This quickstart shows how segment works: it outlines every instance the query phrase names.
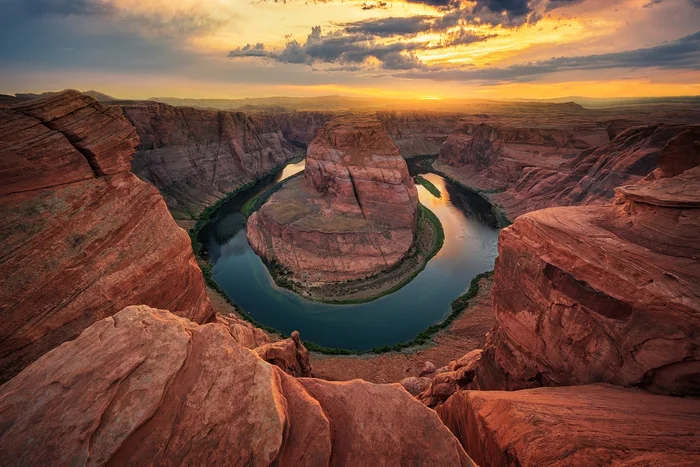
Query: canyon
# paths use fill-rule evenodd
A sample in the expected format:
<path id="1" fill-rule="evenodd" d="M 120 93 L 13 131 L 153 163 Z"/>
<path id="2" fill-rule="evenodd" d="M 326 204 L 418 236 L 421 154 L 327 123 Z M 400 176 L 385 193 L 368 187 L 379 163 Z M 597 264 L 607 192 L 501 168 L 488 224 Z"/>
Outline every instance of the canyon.
<path id="1" fill-rule="evenodd" d="M 347 117 L 331 120 L 322 127 L 308 148 L 304 176 L 289 180 L 257 211 L 250 216 L 247 227 L 248 239 L 253 250 L 269 263 L 278 264 L 290 271 L 292 280 L 314 282 L 337 282 L 365 278 L 392 267 L 401 261 L 412 246 L 417 225 L 417 192 L 405 162 L 379 121 L 367 118 Z"/>
<path id="2" fill-rule="evenodd" d="M 151 102 L 101 104 L 72 90 L 0 107 L 0 237 L 3 242 L 0 344 L 0 465 L 73 464 L 419 465 L 508 466 L 571 465 L 697 465 L 700 460 L 700 249 L 700 114 L 697 109 L 646 108 L 589 110 L 573 104 L 495 105 L 490 116 L 477 106 L 468 113 L 375 112 L 342 116 L 337 111 L 235 112 L 177 107 Z M 411 247 L 416 217 L 416 189 L 401 157 L 437 156 L 432 168 L 505 210 L 515 223 L 501 231 L 493 278 L 481 278 L 479 291 L 454 323 L 434 338 L 435 346 L 375 357 L 319 359 L 305 347 L 298 332 L 285 339 L 253 326 L 238 309 L 216 314 L 189 239 L 172 217 L 196 219 L 204 209 L 300 155 L 308 154 L 305 175 L 288 180 L 249 220 L 249 241 L 263 257 L 264 245 L 297 240 L 280 226 L 299 215 L 308 199 L 338 228 L 338 218 L 385 225 L 380 251 Z M 299 262 L 297 254 L 289 265 L 336 280 L 360 277 L 388 262 Z M 310 236 L 303 246 L 333 245 Z M 331 256 L 356 251 L 352 241 Z"/>

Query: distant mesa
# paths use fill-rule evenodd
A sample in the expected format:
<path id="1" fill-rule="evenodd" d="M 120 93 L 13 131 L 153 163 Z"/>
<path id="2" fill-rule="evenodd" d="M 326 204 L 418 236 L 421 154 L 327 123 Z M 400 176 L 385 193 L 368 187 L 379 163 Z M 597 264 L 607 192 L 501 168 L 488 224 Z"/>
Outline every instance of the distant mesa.
<path id="1" fill-rule="evenodd" d="M 333 282 L 363 278 L 391 267 L 398 263 L 411 248 L 416 230 L 418 199 L 416 189 L 403 158 L 380 122 L 369 117 L 343 116 L 326 123 L 308 147 L 305 175 L 289 180 L 248 220 L 248 239 L 253 249 L 267 261 L 291 271 L 294 279 L 313 282 Z"/>

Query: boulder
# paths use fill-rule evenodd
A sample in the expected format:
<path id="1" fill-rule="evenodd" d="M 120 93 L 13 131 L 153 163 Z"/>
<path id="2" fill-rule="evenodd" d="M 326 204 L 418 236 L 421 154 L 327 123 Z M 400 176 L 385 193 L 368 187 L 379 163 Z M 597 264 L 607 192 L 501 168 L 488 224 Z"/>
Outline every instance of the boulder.
<path id="1" fill-rule="evenodd" d="M 691 467 L 700 464 L 700 400 L 677 398 L 649 394 L 638 390 L 620 388 L 604 384 L 582 386 L 533 389 L 509 392 L 495 391 L 463 391 L 456 394 L 436 410 L 442 420 L 459 439 L 476 463 L 487 466 L 537 467 L 542 466 L 636 466 L 667 465 Z"/>
<path id="2" fill-rule="evenodd" d="M 402 389 L 389 385 L 376 385 L 357 380 L 343 383 L 293 378 L 276 367 L 265 362 L 252 351 L 239 346 L 225 324 L 213 323 L 200 326 L 166 311 L 134 305 L 89 327 L 76 340 L 67 342 L 40 358 L 0 389 L 0 411 L 3 415 L 3 429 L 0 433 L 0 464 L 7 465 L 106 465 L 220 465 L 279 466 L 360 465 L 473 465 L 457 440 L 434 414 Z"/>

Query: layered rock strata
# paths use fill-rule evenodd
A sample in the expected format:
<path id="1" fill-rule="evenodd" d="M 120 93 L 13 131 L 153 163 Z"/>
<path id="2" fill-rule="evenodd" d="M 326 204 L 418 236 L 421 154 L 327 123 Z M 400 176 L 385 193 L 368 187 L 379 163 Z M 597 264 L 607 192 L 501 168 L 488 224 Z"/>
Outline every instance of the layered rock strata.
<path id="1" fill-rule="evenodd" d="M 504 193 L 492 196 L 513 216 L 538 209 L 562 205 L 577 205 L 606 204 L 613 198 L 615 188 L 624 184 L 631 184 L 640 180 L 657 168 L 661 152 L 668 142 L 691 127 L 679 124 L 652 124 L 623 130 L 609 143 L 584 151 L 577 157 L 556 168 L 527 167 L 515 184 Z"/>
<path id="2" fill-rule="evenodd" d="M 63 342 L 74 338 L 88 326 L 132 303 L 171 308 L 176 314 L 204 323 L 214 315 L 205 292 L 202 275 L 193 256 L 188 235 L 176 226 L 157 190 L 129 172 L 129 161 L 139 137 L 118 108 L 105 108 L 92 99 L 72 90 L 0 110 L 0 170 L 3 181 L 0 193 L 0 236 L 3 240 L 4 253 L 0 261 L 0 312 L 4 323 L 0 331 L 0 380 L 5 381 L 41 355 Z"/>
<path id="3" fill-rule="evenodd" d="M 161 191 L 169 207 L 174 213 L 197 215 L 205 208 L 241 186 L 261 178 L 299 154 L 299 150 L 285 139 L 275 119 L 265 115 L 248 115 L 238 112 L 208 110 L 185 107 L 175 107 L 160 103 L 147 103 L 121 106 L 124 113 L 136 128 L 141 142 L 132 162 L 133 172 L 141 178 L 150 182 Z"/>
<path id="4" fill-rule="evenodd" d="M 606 382 L 618 385 L 642 387 L 654 393 L 685 396 L 700 394 L 700 218 L 700 171 L 699 162 L 700 132 L 697 127 L 690 127 L 670 141 L 659 156 L 659 168 L 639 183 L 617 188 L 615 205 L 551 208 L 523 215 L 501 233 L 495 270 L 493 300 L 496 322 L 469 382 L 462 381 L 461 388 L 500 389 L 519 389 L 537 386 L 556 386 Z"/>
<path id="5" fill-rule="evenodd" d="M 667 465 L 691 467 L 700 464 L 700 400 L 652 395 L 637 390 L 625 389 L 603 384 L 574 387 L 544 388 L 509 392 L 493 391 L 466 391 L 458 393 L 437 410 L 442 419 L 461 441 L 476 464 L 487 466 L 520 466 L 524 467 L 590 465 L 640 466 Z"/>
<path id="6" fill-rule="evenodd" d="M 473 465 L 456 439 L 432 412 L 398 387 L 361 382 L 333 383 L 312 379 L 294 379 L 277 367 L 264 362 L 253 352 L 238 345 L 226 325 L 212 323 L 201 326 L 162 310 L 135 305 L 96 323 L 78 337 L 42 357 L 0 389 L 0 411 L 3 415 L 3 429 L 0 435 L 0 464 L 27 465 L 47 464 L 124 465 L 241 465 L 260 466 L 379 465 Z"/>
<path id="7" fill-rule="evenodd" d="M 516 117 L 508 118 L 484 115 L 466 118 L 460 121 L 441 148 L 438 161 L 443 164 L 458 169 L 460 178 L 464 183 L 482 190 L 504 190 L 515 184 L 523 175 L 526 168 L 536 167 L 546 169 L 555 169 L 570 159 L 579 156 L 584 150 L 609 142 L 608 133 L 592 121 L 574 122 L 558 122 L 546 120 L 535 127 L 531 121 L 522 121 Z"/>
<path id="8" fill-rule="evenodd" d="M 296 278 L 316 282 L 328 282 L 362 278 L 393 266 L 401 260 L 412 246 L 416 227 L 417 209 L 417 191 L 410 176 L 405 162 L 379 122 L 365 117 L 346 117 L 331 121 L 320 130 L 317 138 L 309 145 L 304 175 L 291 180 L 269 198 L 266 204 L 249 218 L 247 234 L 249 242 L 256 252 L 270 263 L 276 263 L 293 272 Z"/>

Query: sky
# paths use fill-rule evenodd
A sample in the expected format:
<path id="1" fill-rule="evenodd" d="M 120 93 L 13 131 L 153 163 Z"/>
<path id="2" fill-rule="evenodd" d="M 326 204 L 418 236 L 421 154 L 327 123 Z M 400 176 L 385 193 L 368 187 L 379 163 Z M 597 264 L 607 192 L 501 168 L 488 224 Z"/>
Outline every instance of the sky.
<path id="1" fill-rule="evenodd" d="M 366 97 L 434 99 L 443 98 L 492 98 L 631 97 L 700 95 L 700 0 L 325 0 L 314 1 L 278 0 L 0 0 L 0 93 L 53 91 L 67 88 L 97 90 L 120 98 L 141 99 L 157 96 L 216 98 L 340 95 Z"/>

